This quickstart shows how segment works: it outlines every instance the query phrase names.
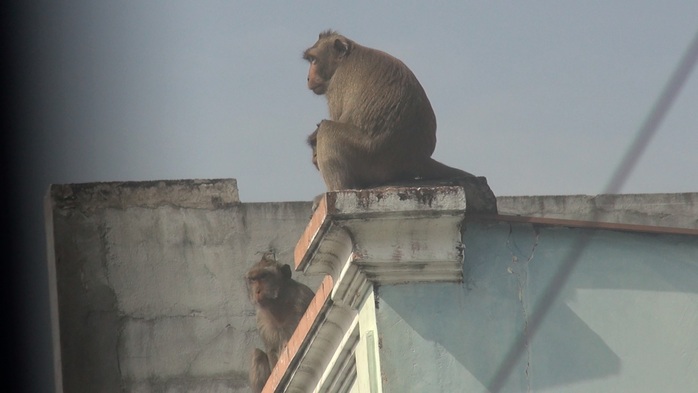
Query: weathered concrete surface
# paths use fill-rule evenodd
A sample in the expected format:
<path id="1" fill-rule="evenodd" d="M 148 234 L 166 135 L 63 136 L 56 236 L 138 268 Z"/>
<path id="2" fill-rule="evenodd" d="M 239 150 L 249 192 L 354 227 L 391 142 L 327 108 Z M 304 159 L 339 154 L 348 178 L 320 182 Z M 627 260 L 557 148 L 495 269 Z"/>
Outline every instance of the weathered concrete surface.
<path id="1" fill-rule="evenodd" d="M 497 200 L 494 193 L 488 184 L 486 177 L 477 176 L 462 178 L 436 181 L 432 180 L 415 180 L 395 183 L 390 185 L 373 188 L 369 190 L 361 190 L 370 193 L 376 193 L 376 191 L 387 191 L 397 188 L 422 188 L 431 189 L 441 187 L 458 186 L 464 190 L 467 202 L 466 213 L 497 214 Z"/>
<path id="2" fill-rule="evenodd" d="M 247 371 L 250 351 L 261 344 L 256 333 L 254 310 L 247 297 L 244 275 L 248 267 L 258 259 L 261 251 L 274 250 L 280 260 L 292 263 L 293 249 L 310 215 L 311 203 L 239 203 L 234 180 L 218 180 L 66 185 L 51 187 L 49 212 L 50 270 L 54 271 L 54 309 L 60 322 L 60 375 L 64 392 L 247 392 Z M 321 277 L 308 279 L 297 273 L 296 278 L 315 289 Z"/>
<path id="3" fill-rule="evenodd" d="M 501 196 L 497 198 L 497 206 L 500 214 L 506 214 L 552 218 L 601 221 L 618 223 L 688 228 L 698 228 L 698 193 L 680 193 L 678 194 L 637 194 L 603 195 L 592 196 L 584 195 L 552 196 Z"/>
<path id="4" fill-rule="evenodd" d="M 50 197 L 57 208 L 66 209 L 75 209 L 87 211 L 109 208 L 148 207 L 152 208 L 164 205 L 170 205 L 188 208 L 212 209 L 233 204 L 240 203 L 237 186 L 235 179 L 215 179 L 209 180 L 196 179 L 192 180 L 168 180 L 133 182 L 118 182 L 54 185 L 50 189 Z"/>

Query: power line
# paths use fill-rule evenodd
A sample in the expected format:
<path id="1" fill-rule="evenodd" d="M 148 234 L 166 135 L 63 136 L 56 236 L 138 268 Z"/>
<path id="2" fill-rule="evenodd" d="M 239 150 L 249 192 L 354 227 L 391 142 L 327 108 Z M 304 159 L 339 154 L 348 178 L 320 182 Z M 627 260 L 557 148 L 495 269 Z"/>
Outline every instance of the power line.
<path id="1" fill-rule="evenodd" d="M 698 61 L 698 32 L 697 32 L 672 75 L 648 115 L 603 191 L 604 195 L 618 193 L 630 175 L 652 139 Z M 492 393 L 499 393 L 511 374 L 529 342 L 533 338 L 572 272 L 579 261 L 584 250 L 589 244 L 591 237 L 590 232 L 583 232 L 582 236 L 574 243 L 563 260 L 562 264 L 545 290 L 540 300 L 536 305 L 525 330 L 518 337 L 503 360 L 488 387 L 488 391 Z M 595 211 L 591 220 L 597 221 L 599 213 Z"/>

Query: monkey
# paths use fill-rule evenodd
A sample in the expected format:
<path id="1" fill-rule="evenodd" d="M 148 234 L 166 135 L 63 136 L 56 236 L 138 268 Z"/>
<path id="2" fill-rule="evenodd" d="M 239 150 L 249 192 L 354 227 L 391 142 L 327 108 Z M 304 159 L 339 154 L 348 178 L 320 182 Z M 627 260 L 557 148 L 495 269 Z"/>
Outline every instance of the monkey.
<path id="1" fill-rule="evenodd" d="M 278 263 L 272 253 L 265 253 L 260 260 L 251 267 L 246 276 L 252 301 L 256 307 L 257 327 L 265 347 L 266 352 L 256 348 L 252 356 L 252 362 L 249 373 L 250 385 L 254 392 L 261 392 L 263 387 L 277 362 L 280 354 L 295 330 L 300 320 L 314 296 L 314 292 L 307 286 L 296 281 L 291 278 L 291 269 L 289 265 Z"/>
<path id="2" fill-rule="evenodd" d="M 326 95 L 329 111 L 329 119 L 322 120 L 307 140 L 313 151 L 313 162 L 319 170 L 328 190 L 371 188 L 401 182 L 442 180 L 474 177 L 470 173 L 447 166 L 431 158 L 436 145 L 436 118 L 425 91 L 411 70 L 400 60 L 384 52 L 360 45 L 332 30 L 321 32 L 317 42 L 303 52 L 303 58 L 310 63 L 307 81 L 308 88 L 318 95 Z"/>

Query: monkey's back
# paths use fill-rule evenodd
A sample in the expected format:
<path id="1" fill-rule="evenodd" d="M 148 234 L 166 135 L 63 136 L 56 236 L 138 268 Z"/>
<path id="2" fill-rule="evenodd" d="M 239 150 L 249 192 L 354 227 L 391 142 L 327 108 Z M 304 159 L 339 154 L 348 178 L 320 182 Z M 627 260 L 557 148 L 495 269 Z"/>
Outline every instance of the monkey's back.
<path id="1" fill-rule="evenodd" d="M 425 91 L 411 70 L 400 60 L 384 52 L 353 43 L 352 51 L 339 65 L 328 86 L 327 96 L 331 120 L 352 124 L 379 138 L 386 138 L 399 149 L 402 140 L 421 144 L 427 156 L 432 156 L 436 143 L 436 118 Z"/>

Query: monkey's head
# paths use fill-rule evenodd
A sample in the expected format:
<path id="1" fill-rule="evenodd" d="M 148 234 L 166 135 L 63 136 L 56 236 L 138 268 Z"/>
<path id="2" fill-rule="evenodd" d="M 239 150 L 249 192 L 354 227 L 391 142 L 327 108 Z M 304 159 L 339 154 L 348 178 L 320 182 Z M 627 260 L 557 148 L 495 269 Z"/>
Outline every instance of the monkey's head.
<path id="1" fill-rule="evenodd" d="M 247 278 L 251 299 L 253 303 L 263 306 L 269 302 L 275 301 L 291 279 L 291 267 L 287 264 L 282 265 L 275 260 L 272 254 L 265 253 L 259 262 L 253 265 L 247 274 Z"/>
<path id="2" fill-rule="evenodd" d="M 318 41 L 311 47 L 304 51 L 303 58 L 310 63 L 310 67 L 307 80 L 308 84 L 308 88 L 318 95 L 326 94 L 329 82 L 340 64 L 351 52 L 354 45 L 352 41 L 332 30 L 328 30 L 320 33 Z"/>

